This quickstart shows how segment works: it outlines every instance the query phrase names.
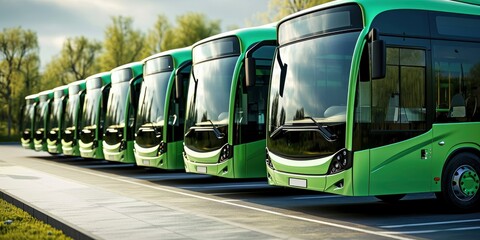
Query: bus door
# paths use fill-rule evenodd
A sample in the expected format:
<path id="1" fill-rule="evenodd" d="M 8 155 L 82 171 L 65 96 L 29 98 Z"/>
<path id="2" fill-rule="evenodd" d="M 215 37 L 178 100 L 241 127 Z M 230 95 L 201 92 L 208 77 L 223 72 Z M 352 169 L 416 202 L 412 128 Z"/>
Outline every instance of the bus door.
<path id="1" fill-rule="evenodd" d="M 427 116 L 431 115 L 429 108 L 430 101 L 426 100 L 432 95 L 428 81 L 427 61 L 429 57 L 428 50 L 428 40 L 386 37 L 386 61 L 387 65 L 385 78 L 371 81 L 371 123 L 368 141 L 370 148 L 370 195 L 382 195 L 404 193 L 423 192 L 430 190 L 431 169 L 432 133 L 430 130 L 431 122 Z"/>

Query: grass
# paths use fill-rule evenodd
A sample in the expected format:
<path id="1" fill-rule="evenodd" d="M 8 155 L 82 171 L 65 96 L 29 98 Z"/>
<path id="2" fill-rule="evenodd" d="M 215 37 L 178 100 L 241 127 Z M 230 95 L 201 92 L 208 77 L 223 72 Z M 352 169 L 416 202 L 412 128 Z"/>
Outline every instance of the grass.
<path id="1" fill-rule="evenodd" d="M 0 133 L 0 142 L 16 142 L 20 143 L 21 142 L 20 137 L 21 136 L 17 134 L 13 134 L 9 137 L 5 135 L 1 135 Z"/>
<path id="2" fill-rule="evenodd" d="M 72 239 L 65 235 L 64 235 L 62 231 L 58 230 L 43 222 L 34 218 L 30 215 L 24 211 L 18 208 L 2 199 L 0 199 L 0 240 L 7 239 L 11 240 L 20 239 L 37 239 L 41 240 L 60 239 L 60 240 L 67 239 Z"/>
<path id="3" fill-rule="evenodd" d="M 21 136 L 17 129 L 16 128 L 12 128 L 11 131 L 11 135 L 12 136 L 8 137 L 7 123 L 3 121 L 0 121 L 0 142 L 20 142 L 20 138 Z"/>

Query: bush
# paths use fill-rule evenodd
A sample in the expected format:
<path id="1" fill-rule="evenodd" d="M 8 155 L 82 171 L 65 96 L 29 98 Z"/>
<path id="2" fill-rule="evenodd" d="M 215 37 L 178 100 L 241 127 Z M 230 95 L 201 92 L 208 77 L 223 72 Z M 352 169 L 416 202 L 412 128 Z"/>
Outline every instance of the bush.
<path id="1" fill-rule="evenodd" d="M 72 239 L 64 235 L 62 231 L 56 229 L 45 223 L 34 218 L 30 215 L 24 211 L 7 202 L 0 198 L 0 239 L 7 239 L 11 240 L 20 239 L 38 239 L 42 240 L 65 239 Z"/>

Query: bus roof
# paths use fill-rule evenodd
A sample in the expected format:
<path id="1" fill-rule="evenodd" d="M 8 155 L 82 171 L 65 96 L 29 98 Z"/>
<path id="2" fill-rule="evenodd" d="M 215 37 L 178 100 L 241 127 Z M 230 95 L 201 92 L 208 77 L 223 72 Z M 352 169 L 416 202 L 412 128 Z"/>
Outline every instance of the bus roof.
<path id="1" fill-rule="evenodd" d="M 53 89 L 49 89 L 51 90 L 46 90 L 38 93 L 38 97 L 41 98 L 46 96 L 46 100 L 47 99 L 53 98 L 54 94 L 54 93 Z"/>
<path id="2" fill-rule="evenodd" d="M 111 78 L 111 72 L 102 72 L 90 76 L 85 79 L 88 82 L 89 79 L 99 78 L 103 79 L 102 80 L 103 85 L 105 85 L 111 82 L 110 76 Z"/>
<path id="3" fill-rule="evenodd" d="M 175 67 L 178 67 L 179 63 L 181 63 L 187 60 L 191 60 L 191 55 L 192 47 L 190 46 L 188 47 L 174 49 L 158 53 L 150 56 L 142 60 L 143 64 L 144 63 L 149 60 L 164 56 L 171 56 L 174 60 Z"/>
<path id="4" fill-rule="evenodd" d="M 63 86 L 55 87 L 53 90 L 55 98 L 60 98 L 61 96 L 68 95 L 68 85 L 61 85 Z"/>
<path id="5" fill-rule="evenodd" d="M 143 73 L 143 62 L 133 62 L 125 64 L 112 69 L 110 72 L 114 72 L 114 71 L 123 69 L 128 68 L 132 69 L 133 73 L 133 77 L 135 77 Z"/>
<path id="6" fill-rule="evenodd" d="M 288 20 L 308 13 L 341 5 L 356 3 L 356 4 L 360 5 L 363 11 L 365 23 L 370 23 L 379 13 L 391 10 L 398 9 L 425 10 L 429 10 L 443 12 L 461 13 L 465 14 L 480 15 L 480 3 L 476 0 L 424 0 L 420 1 L 416 0 L 397 0 L 393 1 L 377 0 L 336 0 L 294 13 L 280 20 L 277 26 Z"/>
<path id="7" fill-rule="evenodd" d="M 38 94 L 32 94 L 27 96 L 26 95 L 25 100 L 33 100 L 31 99 L 35 100 L 38 100 L 38 96 L 39 98 Z"/>
<path id="8" fill-rule="evenodd" d="M 84 89 L 86 85 L 86 79 L 81 79 L 83 80 L 78 80 L 70 83 L 67 85 L 72 86 L 77 86 L 77 85 Z"/>
<path id="9" fill-rule="evenodd" d="M 276 23 L 272 23 L 264 25 L 255 27 L 245 28 L 238 29 L 222 33 L 206 38 L 195 43 L 192 48 L 207 42 L 218 39 L 231 36 L 235 36 L 239 38 L 242 52 L 245 52 L 249 46 L 250 46 L 254 43 L 264 40 L 276 40 Z"/>

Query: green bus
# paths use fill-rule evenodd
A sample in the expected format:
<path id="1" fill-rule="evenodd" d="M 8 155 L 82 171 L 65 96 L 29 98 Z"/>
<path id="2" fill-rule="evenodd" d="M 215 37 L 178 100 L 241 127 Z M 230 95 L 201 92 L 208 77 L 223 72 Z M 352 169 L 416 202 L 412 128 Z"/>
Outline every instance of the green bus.
<path id="1" fill-rule="evenodd" d="M 164 169 L 184 169 L 182 154 L 183 150 L 183 137 L 185 113 L 185 100 L 191 66 L 191 48 L 184 48 L 167 51 L 153 55 L 143 60 L 144 64 L 144 78 L 139 96 L 138 111 L 136 119 L 135 138 L 135 145 L 134 149 L 136 162 L 138 166 L 143 166 L 154 167 Z"/>
<path id="2" fill-rule="evenodd" d="M 22 146 L 26 149 L 34 149 L 34 131 L 33 131 L 35 124 L 35 110 L 39 100 L 38 94 L 33 94 L 25 97 L 25 105 L 23 105 L 21 112 L 21 125 L 20 129 L 21 133 L 21 142 Z"/>
<path id="3" fill-rule="evenodd" d="M 79 146 L 78 144 L 80 133 L 79 126 L 79 122 L 81 118 L 82 114 L 84 100 L 86 91 L 86 80 L 80 80 L 73 82 L 68 85 L 68 98 L 66 104 L 64 117 L 62 141 L 62 147 L 63 155 L 68 156 L 80 156 Z"/>
<path id="4" fill-rule="evenodd" d="M 84 101 L 83 110 L 80 122 L 80 128 L 79 149 L 81 157 L 85 158 L 104 159 L 102 143 L 103 139 L 103 128 L 105 119 L 108 96 L 111 83 L 111 72 L 103 72 L 101 73 L 95 74 L 86 78 L 86 93 Z"/>
<path id="5" fill-rule="evenodd" d="M 117 67 L 111 70 L 111 84 L 106 111 L 105 128 L 103 139 L 103 153 L 106 160 L 128 163 L 135 163 L 133 148 L 134 132 L 136 109 L 136 102 L 138 98 L 137 93 L 141 87 L 143 68 L 143 63 L 139 62 L 134 62 Z"/>
<path id="6" fill-rule="evenodd" d="M 192 67 L 187 99 L 184 144 L 184 164 L 187 172 L 206 174 L 230 178 L 245 178 L 266 177 L 265 160 L 265 115 L 271 66 L 276 45 L 276 33 L 274 25 L 256 27 L 236 30 L 213 36 L 195 43 L 192 49 Z"/>
<path id="7" fill-rule="evenodd" d="M 46 140 L 47 142 L 47 151 L 52 154 L 58 154 L 62 153 L 62 146 L 61 141 L 63 133 L 63 130 L 65 106 L 68 98 L 68 85 L 64 85 L 53 89 L 54 96 L 51 103 L 51 110 L 49 113 L 49 119 L 47 127 L 45 132 L 47 136 Z"/>
<path id="8" fill-rule="evenodd" d="M 342 0 L 328 3 L 305 10 L 282 19 L 277 26 L 279 44 L 273 65 L 267 117 L 267 152 L 266 161 L 269 183 L 275 185 L 302 188 L 350 196 L 376 196 L 383 201 L 397 200 L 409 193 L 433 192 L 452 206 L 461 209 L 479 207 L 480 136 L 480 31 L 474 31 L 480 24 L 480 5 L 458 1 L 436 0 L 413 1 Z"/>
<path id="9" fill-rule="evenodd" d="M 34 150 L 39 151 L 47 151 L 47 143 L 46 139 L 47 135 L 45 131 L 48 125 L 51 105 L 51 101 L 53 98 L 53 90 L 46 90 L 39 93 L 38 94 L 39 101 L 35 109 L 35 113 L 34 120 L 35 118 L 34 133 Z"/>

